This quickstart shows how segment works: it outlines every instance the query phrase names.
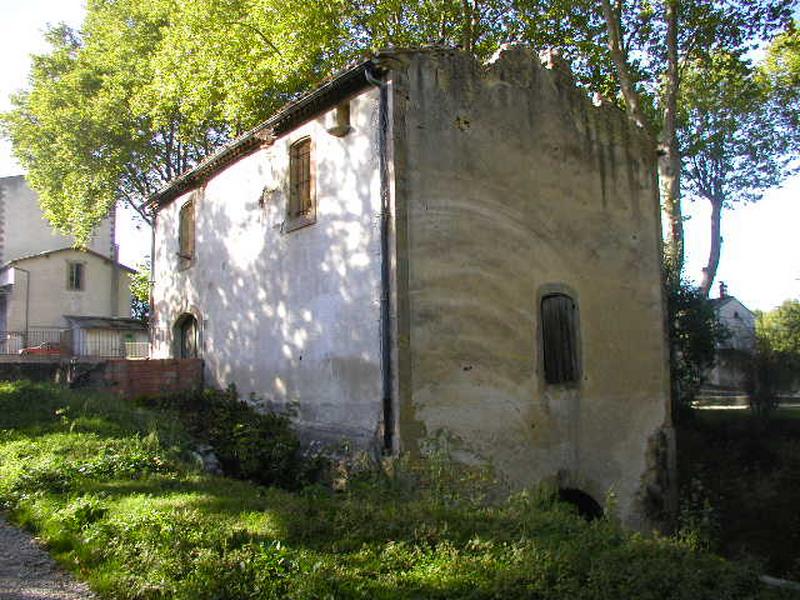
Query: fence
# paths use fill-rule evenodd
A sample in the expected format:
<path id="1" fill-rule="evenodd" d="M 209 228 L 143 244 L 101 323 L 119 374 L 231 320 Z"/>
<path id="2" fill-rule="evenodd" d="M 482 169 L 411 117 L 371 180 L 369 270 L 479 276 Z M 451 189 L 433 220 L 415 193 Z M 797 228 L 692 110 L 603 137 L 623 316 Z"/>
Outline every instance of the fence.
<path id="1" fill-rule="evenodd" d="M 147 358 L 149 342 L 134 339 L 136 335 L 123 331 L 105 330 L 99 329 L 77 330 L 50 328 L 37 328 L 33 327 L 25 331 L 0 331 L 0 356 L 38 356 L 56 358 L 60 357 L 125 358 Z"/>
<path id="2" fill-rule="evenodd" d="M 0 354 L 5 355 L 60 355 L 64 348 L 68 349 L 69 345 L 67 338 L 69 331 L 62 329 L 32 327 L 25 331 L 16 331 L 0 332 Z"/>

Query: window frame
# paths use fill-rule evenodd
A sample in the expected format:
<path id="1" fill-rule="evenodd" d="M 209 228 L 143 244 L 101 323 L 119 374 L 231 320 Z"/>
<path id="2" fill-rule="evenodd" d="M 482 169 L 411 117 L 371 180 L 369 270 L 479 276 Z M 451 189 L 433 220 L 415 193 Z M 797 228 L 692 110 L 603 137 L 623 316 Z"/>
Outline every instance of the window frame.
<path id="1" fill-rule="evenodd" d="M 86 261 L 71 260 L 67 260 L 66 283 L 66 290 L 76 292 L 85 291 L 86 287 Z M 78 277 L 73 278 L 73 269 L 81 275 Z M 78 279 L 78 285 L 73 285 L 74 279 Z"/>
<path id="2" fill-rule="evenodd" d="M 178 249 L 176 253 L 179 261 L 179 268 L 184 269 L 188 268 L 194 263 L 196 256 L 196 195 L 191 195 L 193 196 L 181 206 L 178 216 Z M 191 215 L 190 226 L 184 227 L 184 220 L 188 218 L 187 215 Z"/>
<path id="3" fill-rule="evenodd" d="M 584 376 L 583 367 L 583 352 L 579 303 L 576 294 L 563 286 L 555 285 L 549 285 L 540 291 L 537 298 L 539 352 L 540 356 L 538 361 L 541 380 L 545 386 L 574 387 L 580 386 Z M 548 338 L 545 317 L 545 304 L 548 299 L 557 297 L 565 298 L 571 303 L 571 311 L 570 315 L 572 324 L 571 349 L 569 360 L 572 366 L 570 376 L 563 378 L 557 378 L 548 367 L 550 363 L 549 358 L 553 353 L 549 351 L 548 346 L 553 338 Z M 557 349 L 556 355 L 570 350 Z"/>
<path id="4" fill-rule="evenodd" d="M 289 232 L 316 223 L 317 215 L 315 145 L 313 139 L 309 134 L 294 140 L 290 145 L 288 151 L 288 175 L 287 180 L 288 190 L 286 196 L 285 221 L 284 231 Z M 300 197 L 300 188 L 305 182 L 307 193 Z M 298 171 L 304 166 L 302 176 L 298 181 Z M 301 204 L 305 204 L 304 209 L 297 206 Z"/>

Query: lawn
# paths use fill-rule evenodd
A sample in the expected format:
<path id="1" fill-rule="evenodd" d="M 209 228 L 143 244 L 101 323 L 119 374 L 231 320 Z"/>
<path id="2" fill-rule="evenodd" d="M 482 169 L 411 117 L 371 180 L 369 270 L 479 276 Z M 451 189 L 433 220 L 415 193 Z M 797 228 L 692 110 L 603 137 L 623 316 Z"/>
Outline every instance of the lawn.
<path id="1" fill-rule="evenodd" d="M 612 518 L 586 522 L 543 490 L 516 495 L 501 503 L 486 504 L 480 486 L 440 457 L 419 471 L 398 463 L 393 477 L 374 475 L 352 479 L 345 491 L 334 492 L 324 485 L 294 485 L 292 491 L 204 474 L 190 451 L 194 444 L 183 420 L 174 414 L 98 395 L 75 393 L 43 384 L 0 382 L 0 503 L 13 521 L 38 533 L 58 560 L 104 597 L 125 599 L 378 598 L 694 599 L 792 597 L 762 588 L 754 565 L 728 562 L 683 540 L 643 537 L 621 531 Z"/>

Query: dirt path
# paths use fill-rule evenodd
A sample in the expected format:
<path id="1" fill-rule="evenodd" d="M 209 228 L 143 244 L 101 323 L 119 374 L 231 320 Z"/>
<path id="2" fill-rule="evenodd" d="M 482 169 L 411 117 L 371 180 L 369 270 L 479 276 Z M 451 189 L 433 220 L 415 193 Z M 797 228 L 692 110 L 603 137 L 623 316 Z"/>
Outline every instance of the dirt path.
<path id="1" fill-rule="evenodd" d="M 4 518 L 0 515 L 0 600 L 87 600 L 95 598 L 86 585 L 77 582 L 57 566 L 50 556 L 36 544 L 31 535 L 8 524 Z"/>

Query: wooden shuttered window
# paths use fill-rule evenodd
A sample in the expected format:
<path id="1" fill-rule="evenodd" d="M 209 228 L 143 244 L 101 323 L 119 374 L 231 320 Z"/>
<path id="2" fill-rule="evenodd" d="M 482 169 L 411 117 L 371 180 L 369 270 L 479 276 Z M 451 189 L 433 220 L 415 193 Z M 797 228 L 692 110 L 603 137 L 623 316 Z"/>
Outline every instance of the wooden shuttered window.
<path id="1" fill-rule="evenodd" d="M 289 217 L 297 217 L 309 214 L 312 209 L 311 149 L 311 138 L 304 138 L 294 143 L 290 149 L 290 194 L 288 210 Z"/>
<path id="2" fill-rule="evenodd" d="M 192 260 L 195 250 L 195 218 L 194 201 L 189 201 L 181 207 L 179 218 L 179 256 L 181 260 L 187 262 Z"/>
<path id="3" fill-rule="evenodd" d="M 547 384 L 556 384 L 576 382 L 580 379 L 577 308 L 574 301 L 570 296 L 563 294 L 550 294 L 541 299 L 541 309 L 542 348 L 545 380 Z"/>

